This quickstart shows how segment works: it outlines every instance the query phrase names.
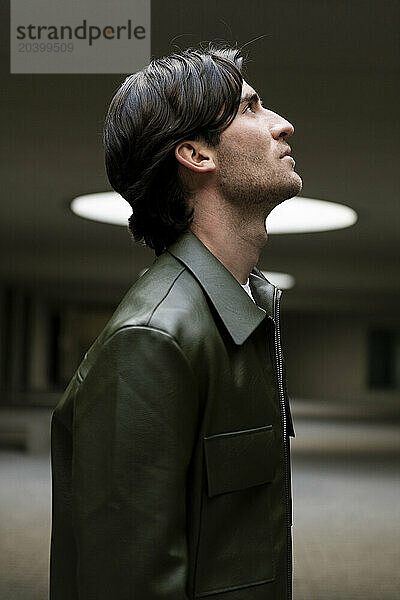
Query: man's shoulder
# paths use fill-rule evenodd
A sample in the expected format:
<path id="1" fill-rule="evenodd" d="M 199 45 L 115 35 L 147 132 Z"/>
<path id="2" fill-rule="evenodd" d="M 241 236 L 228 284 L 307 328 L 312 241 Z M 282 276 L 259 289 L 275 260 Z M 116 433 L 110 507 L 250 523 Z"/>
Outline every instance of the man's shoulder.
<path id="1" fill-rule="evenodd" d="M 211 316 L 209 307 L 204 293 L 200 284 L 188 269 L 173 256 L 168 253 L 163 253 L 144 274 L 133 285 L 120 303 L 106 327 L 106 337 L 114 334 L 117 330 L 128 327 L 147 327 L 160 330 L 174 337 L 179 341 L 182 330 L 193 329 L 197 318 L 203 324 L 207 323 Z"/>
<path id="2" fill-rule="evenodd" d="M 181 356 L 183 361 L 193 368 L 199 356 L 204 356 L 201 350 L 201 345 L 207 337 L 207 326 L 212 323 L 212 317 L 203 290 L 196 279 L 179 260 L 168 253 L 164 253 L 156 259 L 149 269 L 132 285 L 119 304 L 108 322 L 83 357 L 55 411 L 58 417 L 71 429 L 72 419 L 72 407 L 71 400 L 81 391 L 86 394 L 96 382 L 100 369 L 105 379 L 116 369 L 116 361 L 124 362 L 128 360 L 139 365 L 145 356 L 140 355 L 144 348 L 147 359 L 150 353 L 155 362 L 164 361 L 166 356 L 174 357 Z M 93 368 L 96 372 L 96 376 L 90 377 Z"/>
<path id="3" fill-rule="evenodd" d="M 213 326 L 213 319 L 208 302 L 200 284 L 185 266 L 169 253 L 164 253 L 156 259 L 152 265 L 130 288 L 114 312 L 111 318 L 85 355 L 84 360 L 85 366 L 82 370 L 87 371 L 91 366 L 101 350 L 114 336 L 131 331 L 145 336 L 156 333 L 165 338 L 167 336 L 185 350 L 202 343 L 203 338 L 208 334 Z"/>

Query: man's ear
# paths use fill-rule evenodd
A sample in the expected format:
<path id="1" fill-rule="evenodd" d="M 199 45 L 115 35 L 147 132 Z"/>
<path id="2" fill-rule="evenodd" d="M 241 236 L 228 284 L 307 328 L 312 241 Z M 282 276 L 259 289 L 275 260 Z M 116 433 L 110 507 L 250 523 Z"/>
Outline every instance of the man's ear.
<path id="1" fill-rule="evenodd" d="M 203 173 L 213 171 L 215 170 L 216 166 L 212 149 L 203 143 L 195 141 L 182 141 L 175 148 L 175 156 L 179 163 L 189 169 L 198 173 Z"/>

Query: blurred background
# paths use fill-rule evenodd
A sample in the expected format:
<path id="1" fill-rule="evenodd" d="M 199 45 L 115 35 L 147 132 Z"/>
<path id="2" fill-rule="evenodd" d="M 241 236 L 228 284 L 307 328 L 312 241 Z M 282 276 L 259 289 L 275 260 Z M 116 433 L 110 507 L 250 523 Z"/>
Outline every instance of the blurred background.
<path id="1" fill-rule="evenodd" d="M 303 185 L 302 196 L 344 203 L 358 211 L 357 224 L 341 230 L 312 233 L 271 235 L 260 257 L 259 269 L 291 273 L 296 284 L 283 293 L 281 308 L 282 332 L 296 436 L 292 441 L 294 513 L 294 600 L 395 600 L 399 598 L 400 522 L 399 471 L 400 374 L 399 183 L 399 46 L 400 4 L 398 0 L 302 1 L 221 0 L 206 3 L 178 0 L 151 0 L 151 53 L 153 58 L 206 41 L 237 43 L 249 54 L 245 78 L 259 93 L 265 105 L 295 124 L 295 134 L 289 141 Z M 132 243 L 126 228 L 77 218 L 68 207 L 72 199 L 80 194 L 110 190 L 104 167 L 101 134 L 108 103 L 126 75 L 49 75 L 9 74 L 9 9 L 4 1 L 0 5 L 1 85 L 0 324 L 0 597 L 9 600 L 42 600 L 47 597 L 51 509 L 51 494 L 49 429 L 51 414 L 74 370 L 130 286 L 154 259 L 153 251 Z"/>

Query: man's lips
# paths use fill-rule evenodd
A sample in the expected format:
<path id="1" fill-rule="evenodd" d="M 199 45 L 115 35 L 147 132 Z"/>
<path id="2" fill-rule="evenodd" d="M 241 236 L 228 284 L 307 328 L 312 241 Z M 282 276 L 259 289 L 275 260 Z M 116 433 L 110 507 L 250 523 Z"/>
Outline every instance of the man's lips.
<path id="1" fill-rule="evenodd" d="M 288 155 L 284 155 L 286 156 L 281 157 L 281 160 L 286 160 L 290 161 L 293 165 L 294 167 L 295 163 L 295 160 L 293 159 L 294 158 Z"/>
<path id="2" fill-rule="evenodd" d="M 293 167 L 295 164 L 295 159 L 294 161 L 293 157 L 289 156 L 291 152 L 291 148 L 288 146 L 285 151 L 280 157 L 280 159 L 288 159 L 291 163 L 292 161 Z"/>
<path id="3" fill-rule="evenodd" d="M 291 151 L 291 149 L 289 146 L 285 151 L 280 157 L 280 158 L 284 158 L 286 156 L 290 155 Z"/>

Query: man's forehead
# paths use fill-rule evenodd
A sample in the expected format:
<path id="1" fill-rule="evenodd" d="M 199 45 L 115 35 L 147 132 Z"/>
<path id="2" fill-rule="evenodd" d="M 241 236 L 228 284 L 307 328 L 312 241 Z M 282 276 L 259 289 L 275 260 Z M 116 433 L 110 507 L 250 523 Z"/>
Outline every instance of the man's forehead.
<path id="1" fill-rule="evenodd" d="M 258 100 L 259 96 L 257 92 L 250 86 L 244 81 L 243 82 L 241 100 L 240 102 L 241 104 L 247 101 L 254 100 Z"/>

